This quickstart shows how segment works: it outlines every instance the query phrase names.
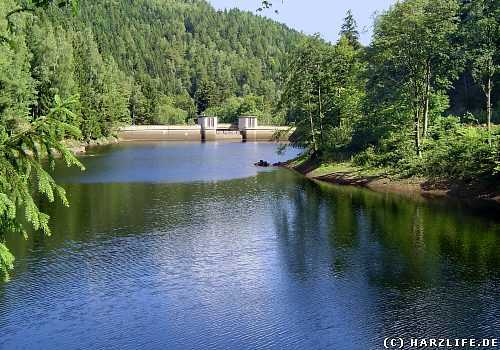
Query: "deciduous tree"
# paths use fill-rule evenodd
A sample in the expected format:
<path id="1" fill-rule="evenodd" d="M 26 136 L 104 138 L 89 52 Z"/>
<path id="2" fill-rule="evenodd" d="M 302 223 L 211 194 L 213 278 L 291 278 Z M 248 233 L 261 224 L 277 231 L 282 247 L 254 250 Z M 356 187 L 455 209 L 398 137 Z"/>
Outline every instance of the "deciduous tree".
<path id="1" fill-rule="evenodd" d="M 461 27 L 461 33 L 464 39 L 464 51 L 470 72 L 484 93 L 487 117 L 487 123 L 489 132 L 491 128 L 492 112 L 492 93 L 494 86 L 493 76 L 500 70 L 500 5 L 498 1 L 494 0 L 475 0 L 473 1 L 466 1 L 463 6 L 464 16 Z"/>
<path id="2" fill-rule="evenodd" d="M 413 115 L 415 151 L 417 155 L 421 156 L 421 137 L 427 137 L 429 110 L 429 102 L 433 85 L 438 86 L 448 86 L 451 78 L 450 61 L 450 44 L 451 36 L 456 30 L 458 20 L 457 16 L 458 6 L 454 0 L 407 0 L 393 5 L 390 10 L 380 16 L 376 22 L 372 47 L 373 61 L 381 69 L 388 65 L 393 67 L 394 74 L 390 79 L 396 80 L 403 88 L 401 98 L 407 101 Z"/>

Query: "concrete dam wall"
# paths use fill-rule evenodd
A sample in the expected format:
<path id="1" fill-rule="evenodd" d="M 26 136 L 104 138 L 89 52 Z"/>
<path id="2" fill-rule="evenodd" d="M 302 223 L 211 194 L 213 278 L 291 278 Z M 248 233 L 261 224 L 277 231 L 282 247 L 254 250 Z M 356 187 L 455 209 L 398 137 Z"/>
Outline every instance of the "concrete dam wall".
<path id="1" fill-rule="evenodd" d="M 158 125 L 149 125 L 145 126 L 130 126 L 120 129 L 119 136 L 125 140 L 130 141 L 156 140 L 177 141 L 201 141 L 201 127 L 197 125 L 170 126 Z"/>
<path id="2" fill-rule="evenodd" d="M 240 117 L 238 124 L 218 124 L 217 117 L 207 116 L 200 116 L 196 125 L 161 125 L 129 126 L 121 129 L 119 135 L 123 139 L 129 141 L 144 141 L 148 140 L 157 141 L 216 141 L 221 140 L 250 141 L 270 141 L 277 131 L 281 131 L 280 141 L 288 141 L 289 137 L 294 130 L 287 127 L 275 126 L 257 126 L 257 117 L 250 116 Z"/>

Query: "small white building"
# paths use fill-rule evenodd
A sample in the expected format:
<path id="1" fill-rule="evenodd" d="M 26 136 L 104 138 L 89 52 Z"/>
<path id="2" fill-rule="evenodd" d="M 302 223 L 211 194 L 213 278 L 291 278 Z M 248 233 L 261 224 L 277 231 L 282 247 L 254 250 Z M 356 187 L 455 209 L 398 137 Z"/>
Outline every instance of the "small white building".
<path id="1" fill-rule="evenodd" d="M 217 128 L 217 117 L 213 116 L 198 116 L 198 120 L 197 124 L 201 126 L 202 130 L 216 130 Z"/>
<path id="2" fill-rule="evenodd" d="M 258 128 L 257 127 L 257 117 L 255 116 L 240 116 L 238 122 L 238 126 L 239 130 L 254 129 Z"/>
<path id="3" fill-rule="evenodd" d="M 202 141 L 215 141 L 217 138 L 217 126 L 218 122 L 217 117 L 213 116 L 198 116 L 198 120 L 197 124 L 201 126 L 201 135 Z"/>

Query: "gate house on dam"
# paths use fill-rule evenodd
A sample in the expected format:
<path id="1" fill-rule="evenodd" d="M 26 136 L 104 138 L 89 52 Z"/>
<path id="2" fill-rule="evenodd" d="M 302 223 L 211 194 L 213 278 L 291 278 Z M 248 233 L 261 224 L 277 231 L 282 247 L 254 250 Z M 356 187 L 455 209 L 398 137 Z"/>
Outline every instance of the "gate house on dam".
<path id="1" fill-rule="evenodd" d="M 287 141 L 290 135 L 294 130 L 287 127 L 277 126 L 258 126 L 257 117 L 253 116 L 243 116 L 239 117 L 238 123 L 230 124 L 219 124 L 216 116 L 199 116 L 196 125 L 159 125 L 129 126 L 121 129 L 120 133 L 120 137 L 128 141 L 144 141 L 148 140 L 159 141 L 214 141 L 223 140 L 250 141 L 269 141 L 277 131 L 281 131 L 284 135 L 280 137 L 280 141 Z"/>

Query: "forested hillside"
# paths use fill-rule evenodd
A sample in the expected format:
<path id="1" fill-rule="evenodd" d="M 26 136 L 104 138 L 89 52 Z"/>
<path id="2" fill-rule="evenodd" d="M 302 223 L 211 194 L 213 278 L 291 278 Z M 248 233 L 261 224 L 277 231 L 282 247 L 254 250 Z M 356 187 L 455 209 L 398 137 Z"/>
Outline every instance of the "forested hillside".
<path id="1" fill-rule="evenodd" d="M 217 104 L 232 95 L 261 94 L 271 94 L 275 90 L 274 80 L 281 69 L 285 53 L 290 51 L 299 36 L 296 32 L 271 21 L 237 10 L 226 12 L 217 12 L 205 1 L 198 0 L 192 1 L 134 1 L 126 0 L 121 2 L 96 4 L 92 5 L 87 1 L 82 3 L 81 15 L 74 18 L 76 28 L 83 28 L 91 27 L 104 55 L 114 56 L 120 68 L 130 75 L 136 76 L 140 82 L 146 75 L 160 80 L 158 87 L 167 94 L 178 95 L 188 91 L 192 97 L 196 97 L 200 109 Z"/>
<path id="2" fill-rule="evenodd" d="M 17 109 L 21 106 L 34 117 L 44 115 L 57 94 L 63 99 L 79 94 L 79 102 L 71 124 L 81 129 L 85 139 L 93 139 L 109 135 L 119 123 L 153 124 L 192 123 L 197 114 L 211 108 L 216 108 L 229 99 L 236 105 L 236 113 L 256 113 L 269 122 L 284 122 L 273 119 L 271 111 L 277 100 L 276 78 L 283 67 L 285 55 L 302 35 L 284 26 L 239 10 L 216 11 L 205 1 L 152 0 L 103 2 L 86 0 L 79 3 L 77 16 L 72 16 L 69 8 L 52 6 L 45 10 L 13 13 L 6 22 L 6 14 L 19 8 L 15 0 L 2 3 L 1 17 L 4 22 L 1 29 L 5 37 L 9 36 L 6 31 L 14 32 L 19 45 L 3 48 L 9 50 L 10 60 L 6 64 L 15 65 L 26 89 L 22 94 L 23 98 L 4 103 L 15 103 Z"/>
<path id="3" fill-rule="evenodd" d="M 88 41 L 94 40 L 102 57 L 108 57 L 116 62 L 117 67 L 128 77 L 131 91 L 130 113 L 137 123 L 180 123 L 193 119 L 196 114 L 218 106 L 229 98 L 239 98 L 242 113 L 254 112 L 262 115 L 265 110 L 267 119 L 271 117 L 270 111 L 276 99 L 276 79 L 283 66 L 284 54 L 290 51 L 301 35 L 295 31 L 271 21 L 240 10 L 216 11 L 204 0 L 184 1 L 153 1 L 149 0 L 137 1 L 126 0 L 118 2 L 83 1 L 78 16 L 70 18 L 71 26 L 64 26 L 69 30 L 85 34 Z M 59 10 L 51 11 L 52 22 L 57 21 L 65 22 L 66 18 Z"/>

